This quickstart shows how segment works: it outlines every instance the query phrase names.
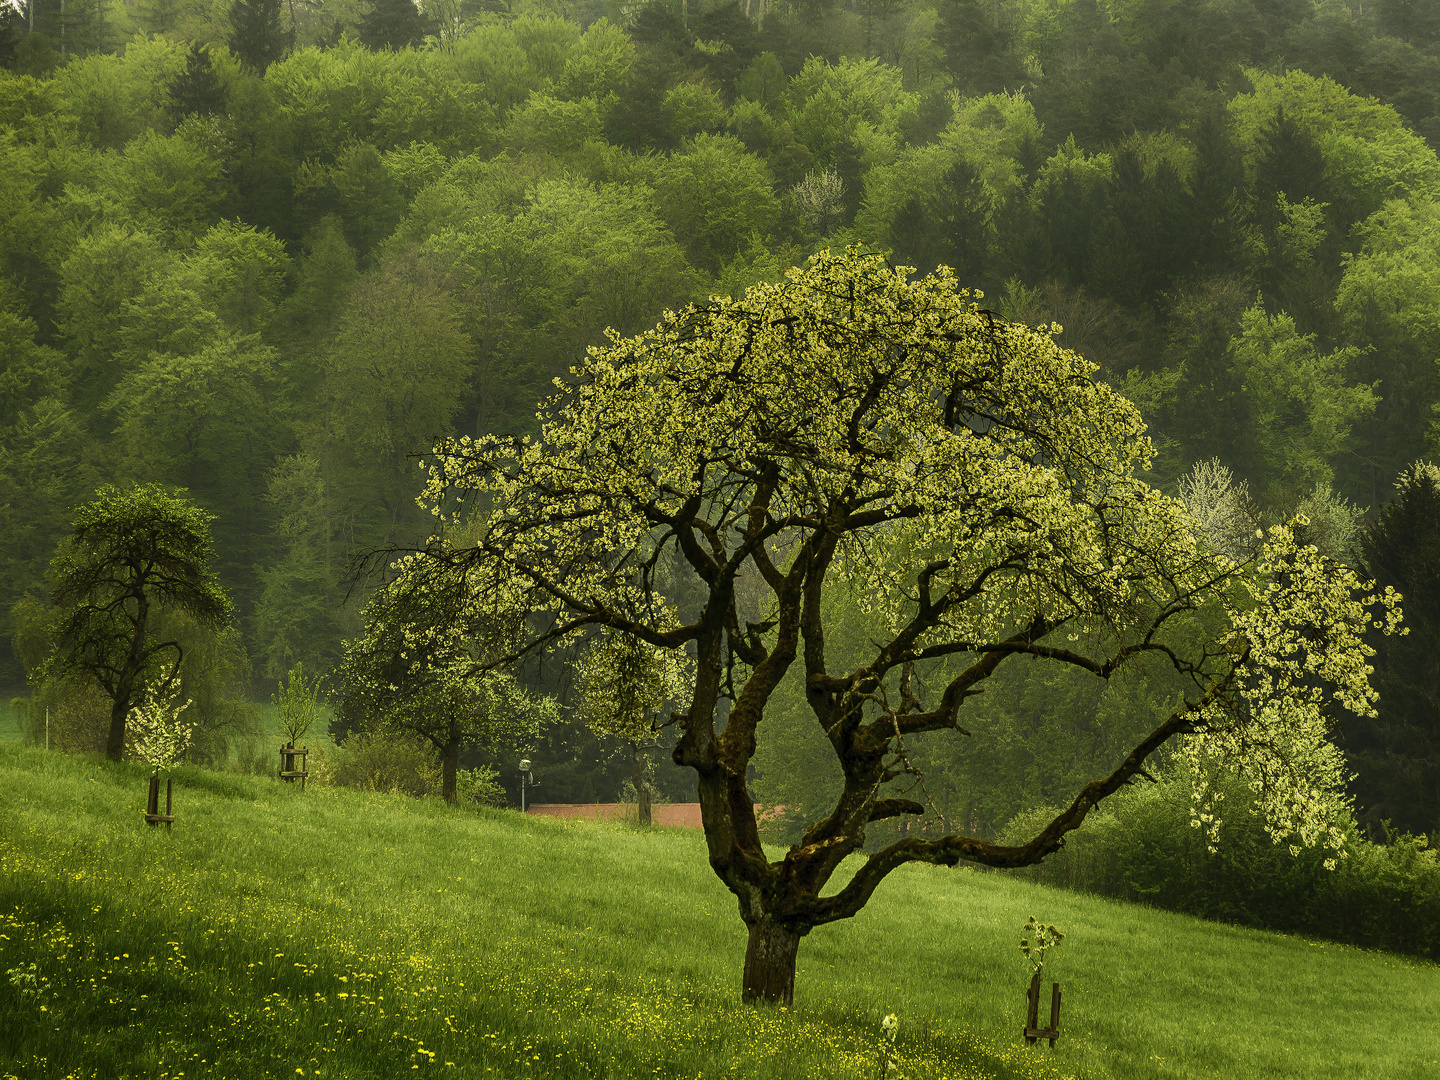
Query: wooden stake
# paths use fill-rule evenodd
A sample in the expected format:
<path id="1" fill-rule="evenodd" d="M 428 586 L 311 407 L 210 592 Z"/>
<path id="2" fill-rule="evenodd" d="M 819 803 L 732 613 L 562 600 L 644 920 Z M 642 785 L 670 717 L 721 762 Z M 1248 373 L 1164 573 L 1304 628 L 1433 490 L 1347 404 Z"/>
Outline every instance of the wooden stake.
<path id="1" fill-rule="evenodd" d="M 1040 971 L 1036 970 L 1032 978 L 1027 997 L 1027 1021 L 1025 1034 L 1027 1045 L 1033 1045 L 1037 1039 L 1030 1033 L 1037 1028 L 1038 1018 L 1038 1002 L 1040 987 Z"/>
<path id="2" fill-rule="evenodd" d="M 162 822 L 166 824 L 168 831 L 174 819 L 172 813 L 173 799 L 173 779 L 167 778 L 166 791 L 166 813 L 161 815 L 158 808 L 159 788 L 158 773 L 150 778 L 145 819 L 149 825 L 154 826 Z"/>
<path id="3" fill-rule="evenodd" d="M 1054 1048 L 1058 1034 L 1058 1024 L 1060 1008 L 1061 994 L 1060 983 L 1052 983 L 1052 996 L 1050 1028 L 1051 1032 L 1049 1040 L 1050 1047 Z"/>
<path id="4" fill-rule="evenodd" d="M 1061 998 L 1060 983 L 1052 983 L 1052 993 L 1050 1025 L 1047 1029 L 1038 1029 L 1038 1004 L 1040 988 L 1040 974 L 1038 970 L 1032 978 L 1027 1001 L 1027 1023 L 1023 1033 L 1028 1045 L 1033 1045 L 1039 1037 L 1048 1039 L 1051 1047 L 1055 1046 L 1059 1031 L 1058 1026 Z"/>

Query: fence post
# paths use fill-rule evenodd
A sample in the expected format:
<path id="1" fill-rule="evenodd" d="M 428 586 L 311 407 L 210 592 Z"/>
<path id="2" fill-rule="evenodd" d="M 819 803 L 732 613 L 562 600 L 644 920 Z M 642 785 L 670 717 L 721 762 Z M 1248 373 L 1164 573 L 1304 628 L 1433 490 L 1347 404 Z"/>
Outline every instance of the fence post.
<path id="1" fill-rule="evenodd" d="M 1058 1036 L 1058 1021 L 1060 1009 L 1061 993 L 1060 984 L 1057 982 L 1052 985 L 1052 996 L 1049 1044 L 1053 1050 Z"/>
<path id="2" fill-rule="evenodd" d="M 1033 1045 L 1037 1038 L 1029 1033 L 1037 1027 L 1038 1019 L 1038 1003 L 1040 988 L 1040 971 L 1036 970 L 1032 978 L 1027 997 L 1027 1014 L 1026 1037 L 1027 1045 Z"/>

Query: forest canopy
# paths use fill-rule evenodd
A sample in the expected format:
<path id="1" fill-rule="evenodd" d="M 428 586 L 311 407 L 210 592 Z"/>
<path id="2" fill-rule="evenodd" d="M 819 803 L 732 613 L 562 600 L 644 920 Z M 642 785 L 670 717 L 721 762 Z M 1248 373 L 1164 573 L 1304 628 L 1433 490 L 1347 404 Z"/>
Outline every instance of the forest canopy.
<path id="1" fill-rule="evenodd" d="M 103 484 L 163 484 L 213 516 L 215 570 L 236 611 L 235 629 L 258 678 L 334 669 L 362 628 L 367 593 L 347 581 L 356 554 L 422 544 L 430 529 L 414 461 L 443 437 L 536 431 L 535 404 L 610 328 L 631 335 L 684 306 L 774 280 L 818 250 L 860 242 L 923 274 L 945 264 L 1004 319 L 1050 327 L 1142 412 L 1157 452 L 1147 481 L 1174 495 L 1202 462 L 1230 469 L 1230 517 L 1264 528 L 1304 510 L 1325 555 L 1351 561 L 1355 532 L 1396 495 L 1395 478 L 1434 449 L 1440 343 L 1440 12 L 1409 0 L 1348 7 L 1333 0 L 896 0 L 605 3 L 601 0 L 328 0 L 70 5 L 34 0 L 0 19 L 0 494 L 10 528 L 0 575 L 0 682 L 20 686 L 17 605 L 49 603 L 45 572 L 77 511 Z M 990 698 L 1002 729 L 1065 742 L 1071 761 L 1101 761 L 1148 688 L 1143 679 L 1097 691 L 1017 677 Z M 945 804 L 991 833 L 1026 800 L 1048 798 L 1061 782 L 1043 760 L 999 778 L 976 758 Z M 583 737 L 561 724 L 545 754 L 578 760 Z M 756 795 L 799 807 L 815 793 L 768 788 L 757 758 Z M 529 676 L 568 702 L 568 675 L 551 670 Z M 1440 826 L 1440 805 L 1414 804 L 1411 828 Z M 1435 707 L 1409 696 L 1419 730 L 1437 732 Z M 1063 733 L 1035 704 L 1065 699 Z"/>

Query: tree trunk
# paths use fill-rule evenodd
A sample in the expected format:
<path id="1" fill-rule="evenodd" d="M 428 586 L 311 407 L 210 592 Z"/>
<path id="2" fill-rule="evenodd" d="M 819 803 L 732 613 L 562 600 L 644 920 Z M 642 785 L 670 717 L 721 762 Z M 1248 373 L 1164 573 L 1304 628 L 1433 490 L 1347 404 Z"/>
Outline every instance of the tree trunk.
<path id="1" fill-rule="evenodd" d="M 130 708 L 128 687 L 118 692 L 112 702 L 111 722 L 106 747 L 106 756 L 108 760 L 118 762 L 122 760 L 123 755 L 128 713 Z"/>
<path id="2" fill-rule="evenodd" d="M 637 823 L 648 826 L 652 824 L 650 795 L 645 774 L 646 755 L 640 743 L 633 744 L 634 755 L 632 771 L 632 781 L 635 788 L 637 800 Z"/>
<path id="3" fill-rule="evenodd" d="M 449 736 L 442 750 L 442 796 L 447 804 L 454 805 L 458 802 L 457 789 L 457 773 L 460 742 L 457 726 L 452 721 L 450 725 Z"/>
<path id="4" fill-rule="evenodd" d="M 136 597 L 136 614 L 132 622 L 131 638 L 125 665 L 113 685 L 111 724 L 105 754 L 109 760 L 119 762 L 123 756 L 127 719 L 146 660 L 145 642 L 148 625 L 149 600 L 141 589 Z M 178 660 L 171 676 L 178 674 L 179 667 Z"/>
<path id="5" fill-rule="evenodd" d="M 744 968 L 742 997 L 745 1002 L 763 1002 L 791 1007 L 793 1003 L 795 968 L 801 934 L 773 922 L 762 921 L 750 925 Z"/>

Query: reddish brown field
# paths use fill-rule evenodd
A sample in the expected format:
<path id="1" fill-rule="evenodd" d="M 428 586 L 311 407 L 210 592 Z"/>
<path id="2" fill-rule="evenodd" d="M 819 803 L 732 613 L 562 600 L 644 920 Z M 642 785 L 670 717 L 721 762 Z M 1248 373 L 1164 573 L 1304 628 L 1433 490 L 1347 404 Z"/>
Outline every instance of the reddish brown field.
<path id="1" fill-rule="evenodd" d="M 531 804 L 526 811 L 531 814 L 569 818 L 590 818 L 598 820 L 634 820 L 636 805 L 627 803 L 584 803 L 580 804 Z M 703 828 L 699 803 L 652 804 L 652 821 L 655 825 L 696 829 Z M 755 807 L 758 818 L 763 822 L 783 811 L 783 806 L 763 808 L 757 803 Z"/>

